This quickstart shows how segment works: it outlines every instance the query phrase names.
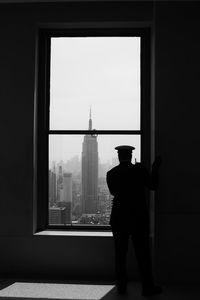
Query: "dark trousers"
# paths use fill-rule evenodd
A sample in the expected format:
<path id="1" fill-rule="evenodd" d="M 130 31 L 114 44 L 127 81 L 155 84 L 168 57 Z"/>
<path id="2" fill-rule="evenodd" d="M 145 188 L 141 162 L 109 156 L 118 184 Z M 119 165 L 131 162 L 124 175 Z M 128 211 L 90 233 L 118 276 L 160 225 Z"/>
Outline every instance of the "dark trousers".
<path id="1" fill-rule="evenodd" d="M 116 278 L 118 282 L 123 282 L 127 280 L 126 269 L 126 257 L 127 255 L 129 238 L 131 238 L 135 252 L 136 258 L 138 263 L 142 285 L 144 289 L 153 286 L 153 280 L 151 263 L 151 259 L 149 237 L 149 228 L 147 220 L 143 220 L 136 219 L 132 224 L 125 228 L 126 227 L 111 226 L 113 234 L 115 249 L 115 258 Z"/>

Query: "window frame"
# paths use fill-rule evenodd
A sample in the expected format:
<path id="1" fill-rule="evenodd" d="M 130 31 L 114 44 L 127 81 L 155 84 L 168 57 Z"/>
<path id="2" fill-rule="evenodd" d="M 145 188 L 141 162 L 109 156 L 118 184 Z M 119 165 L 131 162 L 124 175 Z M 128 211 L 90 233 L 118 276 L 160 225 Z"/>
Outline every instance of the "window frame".
<path id="1" fill-rule="evenodd" d="M 35 232 L 46 230 L 102 231 L 111 231 L 110 225 L 87 225 L 83 224 L 63 225 L 49 225 L 48 218 L 49 198 L 48 198 L 49 150 L 48 140 L 49 134 L 65 134 L 82 135 L 86 134 L 119 135 L 139 135 L 141 143 L 141 162 L 148 167 L 150 166 L 150 134 L 151 130 L 150 115 L 150 60 L 151 55 L 150 50 L 150 27 L 141 28 L 117 26 L 117 27 L 89 27 L 82 28 L 81 26 L 76 28 L 39 28 L 37 35 L 37 46 L 36 79 L 37 83 L 36 88 L 35 111 L 34 142 L 35 146 L 34 153 L 34 165 L 35 205 L 36 218 L 35 227 Z M 50 85 L 50 41 L 51 37 L 85 37 L 87 36 L 99 37 L 102 36 L 136 36 L 141 37 L 140 74 L 141 93 L 140 110 L 140 130 L 49 130 Z"/>

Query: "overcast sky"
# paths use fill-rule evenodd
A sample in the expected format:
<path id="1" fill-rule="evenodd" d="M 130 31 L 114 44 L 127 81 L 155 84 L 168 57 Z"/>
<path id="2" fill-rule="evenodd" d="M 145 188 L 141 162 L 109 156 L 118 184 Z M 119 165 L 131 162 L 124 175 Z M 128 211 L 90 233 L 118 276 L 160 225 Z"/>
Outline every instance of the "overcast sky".
<path id="1" fill-rule="evenodd" d="M 98 129 L 122 130 L 126 129 L 131 130 L 140 129 L 140 37 L 86 37 L 82 38 L 51 38 L 51 63 L 50 96 L 50 129 L 54 130 L 59 129 L 73 130 L 80 129 L 88 129 L 89 113 L 91 105 L 92 114 L 93 128 Z M 50 148 L 50 159 L 55 160 L 62 159 L 66 160 L 73 156 L 69 153 L 81 155 L 83 137 L 81 137 L 71 138 L 70 142 L 63 138 L 51 137 Z M 115 154 L 114 147 L 123 143 L 134 145 L 139 149 L 139 140 L 135 141 L 131 136 L 124 138 L 121 137 L 115 138 L 98 137 L 99 145 L 99 154 L 102 161 L 110 160 L 112 153 Z"/>

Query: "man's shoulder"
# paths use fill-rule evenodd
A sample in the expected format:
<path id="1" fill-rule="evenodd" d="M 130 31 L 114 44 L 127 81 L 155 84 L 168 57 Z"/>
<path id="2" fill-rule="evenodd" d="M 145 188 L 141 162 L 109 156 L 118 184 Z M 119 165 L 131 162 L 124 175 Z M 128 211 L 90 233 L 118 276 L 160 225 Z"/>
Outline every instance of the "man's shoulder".
<path id="1" fill-rule="evenodd" d="M 111 169 L 106 173 L 108 174 L 117 173 L 123 171 L 124 169 L 128 170 L 130 169 L 134 169 L 135 167 L 135 165 L 131 164 L 127 166 L 125 166 L 121 164 L 120 164 L 116 166 Z"/>
<path id="2" fill-rule="evenodd" d="M 133 171 L 137 170 L 139 171 L 143 171 L 147 169 L 140 163 L 135 163 L 137 164 L 131 164 L 127 166 L 126 167 L 127 170 Z M 107 172 L 108 175 L 114 173 L 121 172 L 122 168 L 123 169 L 125 168 L 119 164 L 119 165 L 116 166 L 111 169 Z"/>
<path id="3" fill-rule="evenodd" d="M 107 175 L 117 172 L 119 168 L 119 165 L 118 165 L 114 167 L 107 172 Z"/>

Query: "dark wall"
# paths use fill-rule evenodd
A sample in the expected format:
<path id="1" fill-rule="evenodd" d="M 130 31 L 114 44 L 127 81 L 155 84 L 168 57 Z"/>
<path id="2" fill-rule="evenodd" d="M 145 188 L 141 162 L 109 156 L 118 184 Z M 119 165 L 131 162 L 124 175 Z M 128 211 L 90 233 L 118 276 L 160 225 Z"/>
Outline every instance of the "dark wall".
<path id="1" fill-rule="evenodd" d="M 157 247 L 157 263 L 159 276 L 166 280 L 199 281 L 199 277 L 200 261 L 199 257 L 200 249 L 199 234 L 200 220 L 200 155 L 199 125 L 200 97 L 199 83 L 200 81 L 200 38 L 199 34 L 200 22 L 199 16 L 200 10 L 200 4 L 196 2 L 162 2 L 156 4 L 156 152 L 161 154 L 163 158 L 163 164 L 161 170 L 160 188 L 158 193 L 157 238 L 158 242 Z"/>
<path id="2" fill-rule="evenodd" d="M 200 206 L 199 201 L 200 185 L 198 184 L 200 164 L 199 151 L 200 146 L 198 132 L 198 115 L 200 110 L 199 97 L 200 58 L 199 25 L 200 4 L 188 1 L 171 2 L 156 2 L 155 12 L 156 18 L 154 20 L 152 2 L 137 2 L 109 3 L 33 4 L 0 4 L 0 36 L 1 40 L 0 53 L 1 66 L 0 71 L 0 94 L 1 104 L 0 117 L 1 139 L 0 155 L 1 159 L 0 190 L 0 235 L 1 253 L 0 257 L 1 275 L 17 276 L 56 276 L 61 275 L 75 278 L 88 276 L 92 277 L 113 278 L 114 271 L 113 260 L 113 246 L 111 238 L 84 237 L 69 237 L 33 236 L 33 157 L 34 101 L 35 71 L 35 51 L 36 29 L 39 23 L 54 23 L 86 21 L 112 21 L 155 22 L 155 27 L 152 35 L 155 39 L 154 49 L 155 63 L 154 67 L 155 71 L 152 80 L 155 84 L 155 109 L 155 152 L 161 155 L 163 159 L 160 175 L 160 186 L 156 196 L 156 266 L 158 278 L 162 281 L 194 281 L 200 278 L 200 262 L 199 258 L 200 246 L 198 235 Z M 132 278 L 137 277 L 135 269 L 135 261 L 129 252 L 129 273 Z"/>
<path id="3" fill-rule="evenodd" d="M 85 21 L 89 22 L 118 21 L 152 21 L 152 3 L 145 4 L 145 10 L 143 4 L 119 3 L 87 3 L 27 4 L 0 4 L 0 37 L 1 41 L 0 52 L 1 65 L 0 70 L 0 84 L 1 113 L 0 122 L 2 143 L 0 149 L 1 164 L 0 187 L 0 242 L 1 246 L 0 265 L 0 273 L 4 276 L 45 276 L 69 278 L 114 278 L 113 242 L 111 237 L 71 237 L 33 236 L 34 229 L 33 220 L 35 220 L 33 207 L 35 207 L 33 193 L 33 150 L 34 116 L 35 58 L 35 46 L 37 29 L 39 24 L 76 22 Z M 132 250 L 129 254 L 129 273 L 131 277 L 138 277 Z"/>

